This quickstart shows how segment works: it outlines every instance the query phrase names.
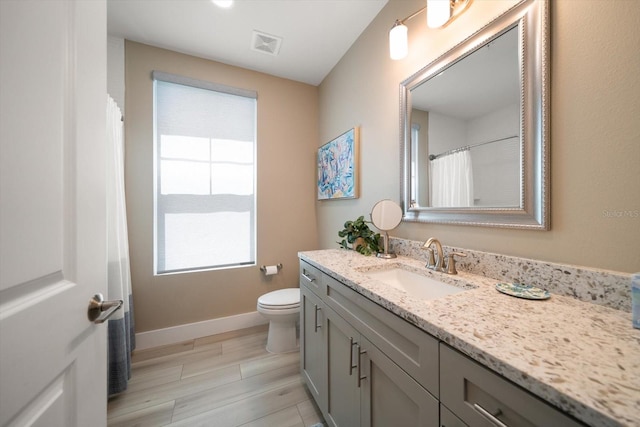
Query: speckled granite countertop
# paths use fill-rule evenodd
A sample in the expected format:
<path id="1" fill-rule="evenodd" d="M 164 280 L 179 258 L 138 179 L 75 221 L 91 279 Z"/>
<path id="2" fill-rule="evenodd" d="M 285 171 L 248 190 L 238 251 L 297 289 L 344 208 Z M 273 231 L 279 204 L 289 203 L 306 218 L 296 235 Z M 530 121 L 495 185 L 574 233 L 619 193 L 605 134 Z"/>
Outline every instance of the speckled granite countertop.
<path id="1" fill-rule="evenodd" d="M 580 301 L 573 298 L 555 295 L 544 301 L 524 300 L 499 293 L 495 289 L 496 280 L 461 272 L 456 276 L 433 272 L 425 268 L 423 262 L 402 256 L 389 260 L 363 256 L 353 251 L 334 249 L 299 253 L 299 257 L 368 298 L 564 411 L 591 426 L 640 426 L 640 330 L 632 328 L 630 313 Z M 368 277 L 366 271 L 388 268 L 396 265 L 463 287 L 476 286 L 466 291 L 434 300 L 421 300 Z"/>

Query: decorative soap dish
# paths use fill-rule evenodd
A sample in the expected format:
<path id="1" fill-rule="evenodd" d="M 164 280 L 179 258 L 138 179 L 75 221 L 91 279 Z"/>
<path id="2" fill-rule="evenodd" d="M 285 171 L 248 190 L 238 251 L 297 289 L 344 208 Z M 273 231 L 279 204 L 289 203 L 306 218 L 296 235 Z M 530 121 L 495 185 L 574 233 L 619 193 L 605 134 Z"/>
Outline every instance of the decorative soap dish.
<path id="1" fill-rule="evenodd" d="M 529 285 L 517 283 L 496 283 L 496 289 L 500 292 L 509 295 L 521 298 L 535 300 L 544 300 L 550 298 L 551 295 L 548 291 Z"/>

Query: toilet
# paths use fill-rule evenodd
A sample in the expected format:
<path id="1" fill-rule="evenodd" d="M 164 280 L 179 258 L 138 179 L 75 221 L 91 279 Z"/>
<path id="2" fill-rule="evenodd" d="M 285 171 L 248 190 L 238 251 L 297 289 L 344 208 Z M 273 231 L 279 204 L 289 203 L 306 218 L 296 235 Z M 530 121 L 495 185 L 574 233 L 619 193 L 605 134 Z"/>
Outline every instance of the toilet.
<path id="1" fill-rule="evenodd" d="M 299 319 L 300 307 L 300 288 L 288 288 L 270 292 L 259 297 L 257 304 L 257 311 L 262 315 L 269 320 L 269 326 L 266 350 L 271 353 L 284 353 L 298 350 L 298 345 L 296 337 L 296 324 Z"/>

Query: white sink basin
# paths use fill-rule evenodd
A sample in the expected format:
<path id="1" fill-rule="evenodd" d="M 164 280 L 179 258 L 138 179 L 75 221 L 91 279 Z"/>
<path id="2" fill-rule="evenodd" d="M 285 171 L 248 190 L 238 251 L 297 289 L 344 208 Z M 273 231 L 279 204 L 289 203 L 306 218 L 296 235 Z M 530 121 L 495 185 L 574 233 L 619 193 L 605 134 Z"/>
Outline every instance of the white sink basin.
<path id="1" fill-rule="evenodd" d="M 395 288 L 403 291 L 414 297 L 422 299 L 434 299 L 458 293 L 464 291 L 465 289 L 450 285 L 428 277 L 399 268 L 393 268 L 384 270 L 371 272 L 367 272 L 366 275 L 373 279 L 377 280 Z"/>

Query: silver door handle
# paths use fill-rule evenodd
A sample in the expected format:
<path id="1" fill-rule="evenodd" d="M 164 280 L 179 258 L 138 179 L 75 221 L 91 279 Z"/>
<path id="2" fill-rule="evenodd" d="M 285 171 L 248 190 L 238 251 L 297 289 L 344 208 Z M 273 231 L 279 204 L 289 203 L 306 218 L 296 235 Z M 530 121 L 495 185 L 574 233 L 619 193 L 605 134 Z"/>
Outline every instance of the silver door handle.
<path id="1" fill-rule="evenodd" d="M 102 294 L 98 293 L 89 301 L 88 316 L 89 321 L 99 324 L 104 322 L 123 305 L 123 300 L 117 300 L 105 301 Z"/>

